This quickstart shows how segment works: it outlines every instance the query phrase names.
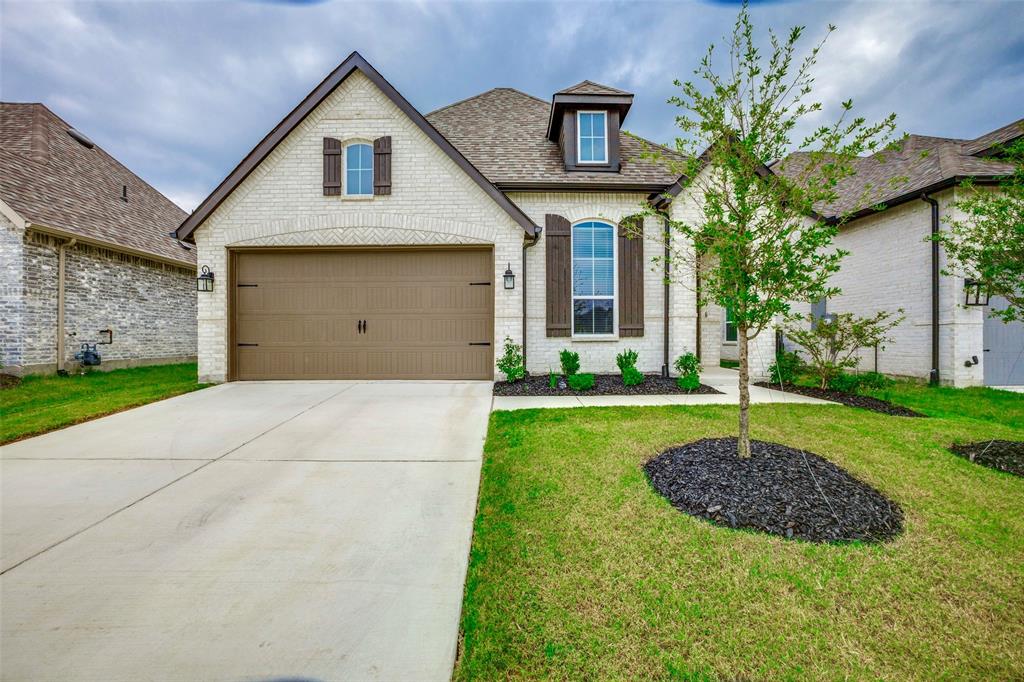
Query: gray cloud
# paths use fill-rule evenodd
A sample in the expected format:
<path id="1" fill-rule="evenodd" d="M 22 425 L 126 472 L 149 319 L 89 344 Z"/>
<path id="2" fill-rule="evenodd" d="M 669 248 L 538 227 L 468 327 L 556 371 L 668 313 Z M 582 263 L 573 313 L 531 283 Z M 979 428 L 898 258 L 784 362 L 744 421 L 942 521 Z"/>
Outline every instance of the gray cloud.
<path id="1" fill-rule="evenodd" d="M 138 2 L 0 2 L 0 95 L 6 101 L 43 101 L 187 210 L 193 208 L 263 135 L 348 53 L 357 49 L 423 112 L 497 86 L 512 86 L 541 97 L 586 77 L 634 91 L 638 95 L 626 127 L 662 143 L 674 138 L 673 108 L 665 103 L 675 78 L 686 79 L 709 43 L 729 32 L 737 7 L 727 3 L 548 3 Z M 1008 2 L 938 3 L 934 2 L 758 3 L 751 10 L 759 30 L 771 26 L 782 32 L 797 22 L 808 26 L 808 45 L 832 22 L 840 27 L 825 50 L 817 72 L 818 94 L 833 115 L 840 100 L 853 96 L 858 112 L 875 119 L 896 110 L 901 129 L 927 134 L 971 137 L 1024 115 L 1024 32 L 1008 28 L 1024 25 L 1024 3 Z"/>

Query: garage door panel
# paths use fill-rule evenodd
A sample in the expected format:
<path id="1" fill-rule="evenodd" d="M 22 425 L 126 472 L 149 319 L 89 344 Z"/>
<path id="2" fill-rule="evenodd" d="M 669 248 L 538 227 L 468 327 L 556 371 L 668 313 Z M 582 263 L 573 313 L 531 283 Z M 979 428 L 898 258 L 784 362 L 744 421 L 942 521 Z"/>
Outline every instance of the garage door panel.
<path id="1" fill-rule="evenodd" d="M 247 252 L 236 255 L 236 282 L 252 285 L 238 288 L 235 300 L 235 342 L 259 344 L 252 347 L 236 347 L 234 377 L 240 379 L 319 379 L 388 378 L 489 379 L 492 375 L 492 346 L 470 346 L 471 343 L 491 343 L 493 331 L 493 264 L 489 250 L 454 250 L 261 252 Z M 366 320 L 366 329 L 359 330 L 359 320 Z"/>

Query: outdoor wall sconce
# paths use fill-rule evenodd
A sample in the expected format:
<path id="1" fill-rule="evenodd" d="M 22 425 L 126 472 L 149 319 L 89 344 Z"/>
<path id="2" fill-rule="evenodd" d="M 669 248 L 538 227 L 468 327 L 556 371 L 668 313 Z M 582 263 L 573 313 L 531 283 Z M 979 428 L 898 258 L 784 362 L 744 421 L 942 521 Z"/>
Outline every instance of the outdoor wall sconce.
<path id="1" fill-rule="evenodd" d="M 504 287 L 506 290 L 510 290 L 514 289 L 515 283 L 515 276 L 510 267 L 510 262 L 504 274 Z"/>
<path id="2" fill-rule="evenodd" d="M 212 292 L 214 287 L 214 274 L 207 265 L 203 265 L 201 274 L 197 278 L 197 291 L 206 292 Z"/>
<path id="3" fill-rule="evenodd" d="M 981 280 L 970 278 L 964 279 L 965 303 L 966 306 L 988 306 L 990 298 L 990 293 Z"/>

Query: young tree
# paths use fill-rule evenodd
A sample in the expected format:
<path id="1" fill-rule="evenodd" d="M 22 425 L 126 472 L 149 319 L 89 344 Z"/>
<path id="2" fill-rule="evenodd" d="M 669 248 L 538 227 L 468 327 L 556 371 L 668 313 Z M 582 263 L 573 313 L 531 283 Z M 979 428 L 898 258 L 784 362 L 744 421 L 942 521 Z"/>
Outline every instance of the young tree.
<path id="1" fill-rule="evenodd" d="M 787 337 L 802 347 L 808 353 L 810 370 L 819 380 L 819 388 L 827 388 L 831 380 L 847 369 L 855 369 L 861 360 L 855 353 L 862 348 L 874 346 L 889 341 L 888 333 L 905 319 L 901 308 L 896 315 L 883 310 L 871 317 L 861 317 L 848 313 L 835 314 L 828 319 L 815 320 L 812 315 L 795 317 L 796 324 L 785 329 Z"/>
<path id="2" fill-rule="evenodd" d="M 829 26 L 823 39 L 798 60 L 797 47 L 805 28 L 795 26 L 784 39 L 769 30 L 769 49 L 765 54 L 756 46 L 752 24 L 745 4 L 727 41 L 728 54 L 720 71 L 713 44 L 695 71 L 694 80 L 674 83 L 681 91 L 668 101 L 682 109 L 675 119 L 683 134 L 674 145 L 686 161 L 673 161 L 653 150 L 646 154 L 663 160 L 681 175 L 682 190 L 676 201 L 688 196 L 696 200 L 696 219 L 673 219 L 669 210 L 646 208 L 641 212 L 666 218 L 670 229 L 685 239 L 670 238 L 670 258 L 687 266 L 673 269 L 674 277 L 699 275 L 698 305 L 713 303 L 732 309 L 737 328 L 740 391 L 738 456 L 749 457 L 749 343 L 790 310 L 790 302 L 814 300 L 839 293 L 828 285 L 829 276 L 837 271 L 843 252 L 830 248 L 843 216 L 826 221 L 816 211 L 838 200 L 837 183 L 854 173 L 853 157 L 882 150 L 895 130 L 895 113 L 874 125 L 851 115 L 852 101 L 842 102 L 842 112 L 831 125 L 809 128 L 823 110 L 821 103 L 809 101 L 814 81 L 811 73 L 824 42 L 836 27 Z M 790 139 L 806 128 L 810 129 L 795 143 Z M 770 169 L 768 164 L 785 159 Z"/>
<path id="3" fill-rule="evenodd" d="M 989 292 L 1006 299 L 1009 305 L 1003 310 L 991 310 L 991 314 L 1007 322 L 1024 319 L 1024 137 L 1004 148 L 1000 156 L 1014 164 L 1014 171 L 1003 179 L 995 191 L 977 187 L 970 181 L 963 182 L 957 191 L 965 196 L 953 204 L 964 217 L 947 216 L 945 220 L 950 229 L 935 236 L 944 247 L 950 271 L 981 280 Z"/>

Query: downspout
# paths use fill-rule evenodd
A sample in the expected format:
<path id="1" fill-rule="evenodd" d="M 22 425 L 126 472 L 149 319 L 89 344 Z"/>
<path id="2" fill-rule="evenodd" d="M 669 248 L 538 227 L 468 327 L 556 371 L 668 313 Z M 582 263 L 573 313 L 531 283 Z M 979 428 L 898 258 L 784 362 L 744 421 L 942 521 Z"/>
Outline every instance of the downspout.
<path id="1" fill-rule="evenodd" d="M 664 304 L 663 355 L 663 360 L 662 377 L 669 377 L 670 339 L 669 340 L 670 331 L 670 256 L 671 234 L 668 218 L 664 220 L 665 233 L 664 236 L 664 296 L 663 294 Z"/>
<path id="2" fill-rule="evenodd" d="M 922 194 L 920 198 L 931 206 L 931 237 L 932 241 L 931 248 L 931 369 L 929 375 L 929 384 L 938 386 L 939 380 L 939 247 L 939 243 L 936 238 L 939 232 L 939 208 L 938 201 L 926 194 Z"/>
<path id="3" fill-rule="evenodd" d="M 534 225 L 534 234 L 531 240 L 524 242 L 522 252 L 522 286 L 523 290 L 522 297 L 522 344 L 523 366 L 527 368 L 527 290 L 527 249 L 533 247 L 538 243 L 541 233 L 541 227 Z"/>
<path id="4" fill-rule="evenodd" d="M 57 319 L 57 374 L 66 374 L 65 361 L 65 285 L 66 259 L 66 247 L 73 247 L 78 241 L 73 238 L 61 243 L 58 248 Z"/>

